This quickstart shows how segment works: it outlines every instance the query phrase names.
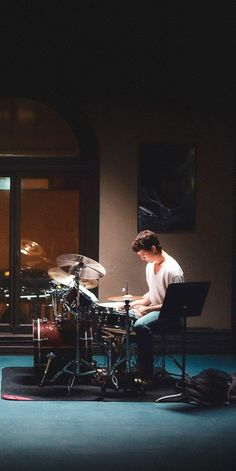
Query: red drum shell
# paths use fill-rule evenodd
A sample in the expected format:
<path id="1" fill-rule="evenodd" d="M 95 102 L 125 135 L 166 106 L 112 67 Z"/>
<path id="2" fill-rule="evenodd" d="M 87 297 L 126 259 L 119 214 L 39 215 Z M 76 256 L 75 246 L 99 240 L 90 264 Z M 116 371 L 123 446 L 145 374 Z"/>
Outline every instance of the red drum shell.
<path id="1" fill-rule="evenodd" d="M 34 358 L 34 365 L 36 369 L 43 370 L 47 363 L 49 354 L 54 353 L 55 357 L 50 368 L 51 370 L 55 369 L 59 369 L 75 358 L 76 334 L 76 321 L 63 321 L 59 323 L 52 321 L 43 321 L 38 319 L 33 321 Z M 86 361 L 91 361 L 91 343 L 92 339 L 90 330 L 91 330 L 89 322 L 79 325 L 79 344 L 80 358 L 86 359 Z"/>

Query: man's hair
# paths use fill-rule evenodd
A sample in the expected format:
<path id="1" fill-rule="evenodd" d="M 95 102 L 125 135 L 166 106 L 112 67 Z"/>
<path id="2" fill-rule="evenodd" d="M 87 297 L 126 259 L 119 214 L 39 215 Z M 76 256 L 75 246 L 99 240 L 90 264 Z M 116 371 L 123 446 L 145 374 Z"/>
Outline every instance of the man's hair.
<path id="1" fill-rule="evenodd" d="M 141 231 L 133 241 L 132 243 L 132 247 L 133 251 L 137 253 L 141 250 L 146 250 L 151 251 L 152 246 L 156 247 L 159 253 L 161 253 L 162 249 L 162 248 L 159 241 L 157 233 L 154 232 L 149 230 L 143 230 L 145 231 Z"/>

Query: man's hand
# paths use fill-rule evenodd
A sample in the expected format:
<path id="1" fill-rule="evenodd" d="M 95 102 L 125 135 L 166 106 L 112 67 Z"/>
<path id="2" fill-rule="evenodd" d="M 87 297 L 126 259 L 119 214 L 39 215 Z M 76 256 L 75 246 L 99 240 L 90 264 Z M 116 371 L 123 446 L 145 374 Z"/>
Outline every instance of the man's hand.
<path id="1" fill-rule="evenodd" d="M 149 313 L 150 312 L 150 308 L 148 306 L 138 305 L 139 306 L 135 306 L 135 311 L 137 312 L 140 317 L 145 315 Z"/>

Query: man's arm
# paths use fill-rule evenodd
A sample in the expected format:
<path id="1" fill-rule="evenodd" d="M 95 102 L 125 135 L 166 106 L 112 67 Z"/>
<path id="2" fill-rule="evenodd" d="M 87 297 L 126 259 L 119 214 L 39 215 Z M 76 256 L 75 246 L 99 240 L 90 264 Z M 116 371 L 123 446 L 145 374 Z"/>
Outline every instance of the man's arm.
<path id="1" fill-rule="evenodd" d="M 149 292 L 147 292 L 141 299 L 134 301 L 130 303 L 130 307 L 135 309 L 140 316 L 143 316 L 153 311 L 158 311 L 160 310 L 162 305 L 160 304 L 155 305 L 151 305 L 150 300 Z"/>
<path id="2" fill-rule="evenodd" d="M 170 272 L 168 275 L 168 284 L 179 283 L 180 283 L 184 282 L 184 278 L 183 275 L 178 274 Z"/>
<path id="3" fill-rule="evenodd" d="M 155 305 L 151 304 L 147 306 L 143 305 L 137 305 L 136 308 L 138 312 L 141 316 L 143 316 L 153 311 L 160 311 L 162 304 L 157 304 Z"/>
<path id="4" fill-rule="evenodd" d="M 147 306 L 151 303 L 150 302 L 149 292 L 148 292 L 145 294 L 139 299 L 130 303 L 130 307 L 132 308 L 138 306 Z"/>

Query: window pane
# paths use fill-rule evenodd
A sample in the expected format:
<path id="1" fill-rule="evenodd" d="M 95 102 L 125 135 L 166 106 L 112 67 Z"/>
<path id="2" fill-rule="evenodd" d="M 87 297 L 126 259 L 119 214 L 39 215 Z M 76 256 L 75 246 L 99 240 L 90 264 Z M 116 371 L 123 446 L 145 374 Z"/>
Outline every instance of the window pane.
<path id="1" fill-rule="evenodd" d="M 48 184 L 39 188 L 39 179 L 22 179 L 21 186 L 21 304 L 26 323 L 31 322 L 33 318 L 52 316 L 51 288 L 53 281 L 48 274 L 49 269 L 57 266 L 56 259 L 59 255 L 67 253 L 79 253 L 79 227 L 78 223 L 79 207 L 79 199 L 78 180 L 75 178 L 56 177 L 51 180 L 46 180 Z"/>
<path id="2" fill-rule="evenodd" d="M 10 190 L 10 177 L 0 177 L 0 190 Z"/>

